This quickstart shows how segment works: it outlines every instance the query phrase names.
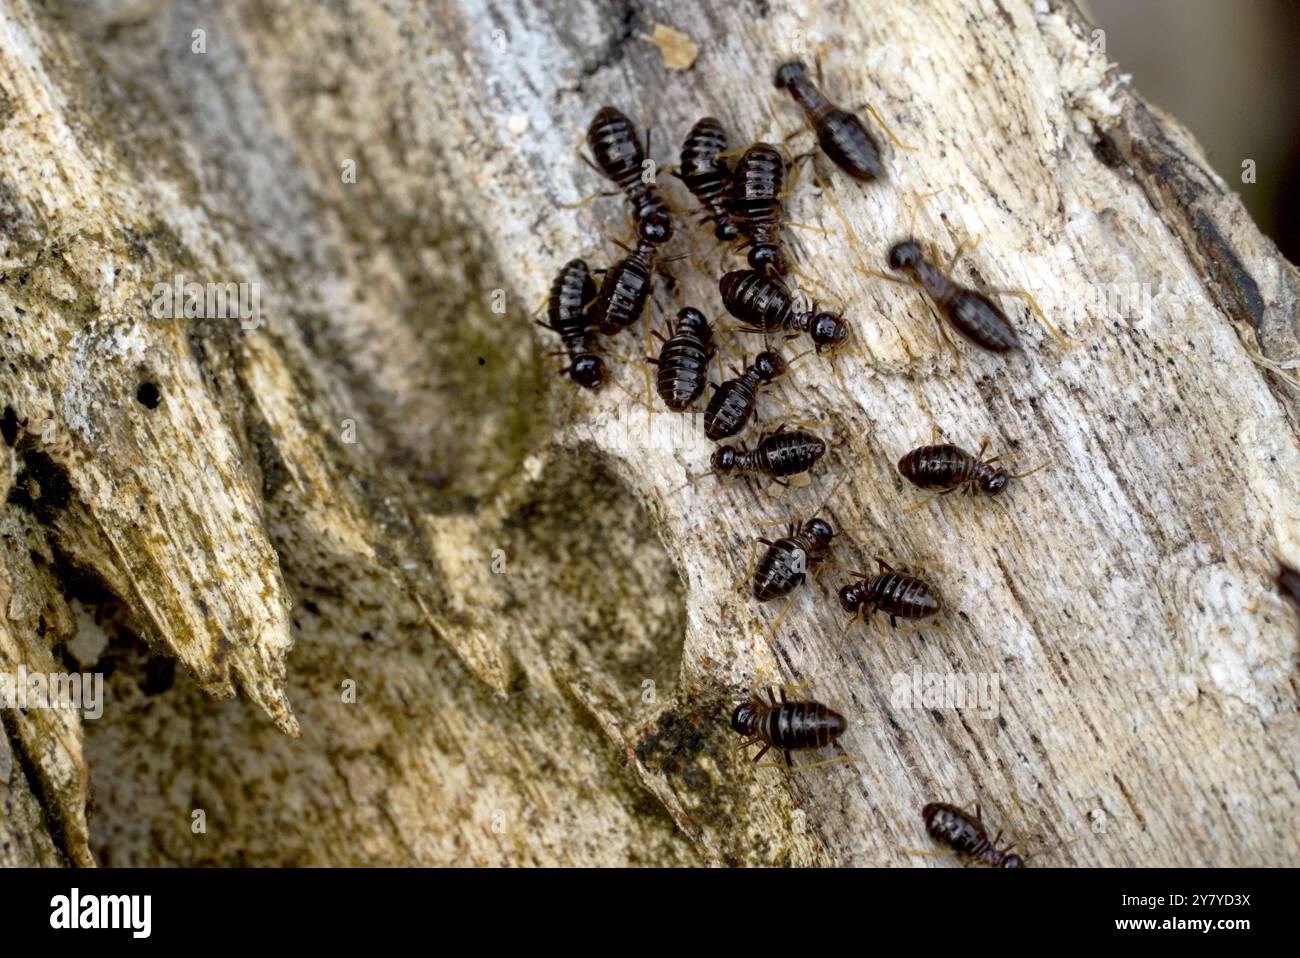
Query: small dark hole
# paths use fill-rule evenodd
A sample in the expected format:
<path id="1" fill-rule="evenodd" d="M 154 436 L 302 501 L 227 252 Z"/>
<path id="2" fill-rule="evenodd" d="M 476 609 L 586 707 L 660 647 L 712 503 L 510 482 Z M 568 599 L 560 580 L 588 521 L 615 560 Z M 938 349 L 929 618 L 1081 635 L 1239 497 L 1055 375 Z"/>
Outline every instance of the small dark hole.
<path id="1" fill-rule="evenodd" d="M 138 402 L 150 409 L 157 408 L 160 402 L 160 392 L 157 386 L 151 382 L 144 382 L 139 385 L 136 392 L 136 398 Z"/>
<path id="2" fill-rule="evenodd" d="M 478 365 L 482 366 L 486 365 L 487 360 L 483 357 L 478 357 Z"/>
<path id="3" fill-rule="evenodd" d="M 6 406 L 3 413 L 3 417 L 0 421 L 0 433 L 8 446 L 14 446 L 17 438 L 19 424 L 17 415 L 12 406 Z"/>
<path id="4" fill-rule="evenodd" d="M 141 689 L 145 695 L 150 696 L 157 695 L 167 691 L 173 686 L 175 671 L 175 660 L 162 656 L 153 656 L 147 662 L 144 680 Z"/>

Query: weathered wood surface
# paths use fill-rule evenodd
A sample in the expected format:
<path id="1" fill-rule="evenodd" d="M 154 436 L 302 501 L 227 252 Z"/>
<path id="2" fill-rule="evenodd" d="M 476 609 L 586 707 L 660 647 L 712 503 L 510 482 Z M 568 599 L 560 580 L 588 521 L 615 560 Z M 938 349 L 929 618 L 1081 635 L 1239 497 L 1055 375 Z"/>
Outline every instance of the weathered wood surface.
<path id="1" fill-rule="evenodd" d="M 1296 393 L 1275 370 L 1298 358 L 1296 272 L 1257 231 L 1186 133 L 1124 86 L 1072 6 L 972 0 L 929 4 L 622 5 L 189 3 L 8 5 L 0 13 L 0 398 L 16 411 L 0 537 L 10 590 L 0 636 L 6 666 L 111 670 L 103 719 L 37 709 L 6 719 L 5 863 L 767 863 L 931 864 L 917 810 L 928 800 L 979 801 L 1047 864 L 1296 864 L 1296 617 L 1270 590 L 1271 552 L 1300 562 Z M 845 303 L 856 337 L 835 366 L 809 356 L 761 404 L 764 421 L 801 417 L 838 443 L 811 485 L 774 494 L 745 483 L 682 485 L 711 451 L 696 423 L 645 404 L 643 371 L 618 362 L 619 389 L 577 396 L 542 355 L 555 344 L 527 323 L 555 268 L 574 254 L 607 263 L 625 226 L 617 199 L 561 208 L 603 186 L 573 152 L 591 112 L 607 101 L 652 121 L 661 164 L 698 116 L 714 113 L 741 139 L 781 139 L 799 120 L 769 81 L 783 55 L 824 45 L 828 93 L 851 106 L 870 101 L 910 150 L 889 149 L 887 182 L 860 188 L 819 160 L 791 197 L 792 216 L 826 232 L 790 231 L 803 268 Z M 1058 345 L 1018 306 L 1025 351 L 1005 359 L 964 348 L 960 377 L 917 293 L 861 274 L 910 229 L 949 256 L 963 238 L 981 242 L 957 267 L 963 281 L 1031 290 L 1073 345 Z M 747 765 L 724 721 L 729 703 L 757 679 L 799 684 L 852 719 L 841 750 L 860 759 L 792 775 Z M 845 630 L 833 588 L 878 552 L 925 564 L 951 604 L 944 635 Z M 781 621 L 737 588 L 761 524 L 807 516 L 828 499 L 826 514 L 847 531 L 830 568 Z M 1022 467 L 1051 462 L 999 502 L 947 500 L 904 514 L 917 497 L 892 466 L 935 427 L 971 447 L 984 436 Z M 202 282 L 259 282 L 262 325 L 149 316 L 150 289 L 179 273 Z M 892 684 L 912 672 L 1000 676 L 997 715 L 898 707 Z M 678 263 L 683 301 L 717 313 L 718 254 L 707 233 L 683 228 L 672 249 L 701 261 Z M 659 22 L 693 37 L 700 54 L 689 71 L 670 72 L 647 36 Z M 1131 283 L 1152 291 L 1150 311 L 1072 306 Z M 651 317 L 660 326 L 679 304 L 661 294 Z M 159 386 L 156 409 L 135 400 L 141 381 Z M 639 328 L 614 350 L 640 355 Z"/>

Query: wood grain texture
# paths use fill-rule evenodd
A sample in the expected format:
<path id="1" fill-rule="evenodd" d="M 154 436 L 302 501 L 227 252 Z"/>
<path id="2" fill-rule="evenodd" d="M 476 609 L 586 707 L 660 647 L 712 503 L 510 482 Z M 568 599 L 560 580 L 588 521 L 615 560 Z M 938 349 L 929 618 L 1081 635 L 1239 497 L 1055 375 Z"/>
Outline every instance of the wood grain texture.
<path id="1" fill-rule="evenodd" d="M 1295 864 L 1297 845 L 1296 615 L 1271 590 L 1273 552 L 1300 564 L 1298 394 L 1276 370 L 1300 356 L 1296 272 L 1259 233 L 1187 133 L 1125 86 L 1068 3 L 569 5 L 544 13 L 529 4 L 294 3 L 13 6 L 0 20 L 0 209 L 4 209 L 0 389 L 25 431 L 13 444 L 1 541 L 13 588 L 2 645 L 7 662 L 65 660 L 73 638 L 98 635 L 109 688 L 105 717 L 69 731 L 5 726 L 45 813 L 11 817 L 5 827 L 69 861 L 216 863 L 951 864 L 908 854 L 929 846 L 919 816 L 926 801 L 977 802 L 1044 864 Z M 582 396 L 554 374 L 553 338 L 527 324 L 555 269 L 575 255 L 606 265 L 627 225 L 616 198 L 563 208 L 604 186 L 574 153 L 591 113 L 607 102 L 649 122 L 661 165 L 700 115 L 717 115 L 738 140 L 781 140 L 801 122 L 770 76 L 782 57 L 821 48 L 828 95 L 852 108 L 869 102 L 908 149 L 886 148 L 887 181 L 859 187 L 817 157 L 790 196 L 792 249 L 825 298 L 843 303 L 855 336 L 835 363 L 809 355 L 759 403 L 762 423 L 802 420 L 835 441 L 810 485 L 781 491 L 701 479 L 711 449 L 696 420 L 647 403 L 641 326 L 613 344 L 618 387 Z M 1014 297 L 1001 296 L 1026 348 L 1005 358 L 961 347 L 960 375 L 919 292 L 864 274 L 911 232 L 945 261 L 967 239 L 956 278 L 985 288 L 1029 290 L 1070 343 L 1056 343 Z M 793 774 L 746 764 L 725 715 L 755 681 L 800 684 L 853 723 L 836 749 L 857 759 Z M 995 501 L 951 497 L 919 509 L 893 464 L 935 428 L 973 450 L 984 436 L 1019 468 L 1051 463 Z M 833 591 L 880 552 L 926 569 L 948 602 L 943 634 L 848 626 Z M 830 567 L 790 605 L 757 606 L 742 588 L 752 538 L 819 511 L 844 531 Z M 143 307 L 154 284 L 181 273 L 202 282 L 259 282 L 263 325 L 152 318 Z M 679 298 L 657 293 L 649 321 L 660 329 L 682 304 L 720 313 L 715 278 L 734 260 L 679 216 Z M 997 677 L 1000 696 L 986 711 L 903 706 L 896 690 L 913 673 Z M 700 48 L 689 70 L 668 70 L 650 36 L 658 23 L 682 32 Z M 143 379 L 161 389 L 153 410 L 133 398 Z"/>

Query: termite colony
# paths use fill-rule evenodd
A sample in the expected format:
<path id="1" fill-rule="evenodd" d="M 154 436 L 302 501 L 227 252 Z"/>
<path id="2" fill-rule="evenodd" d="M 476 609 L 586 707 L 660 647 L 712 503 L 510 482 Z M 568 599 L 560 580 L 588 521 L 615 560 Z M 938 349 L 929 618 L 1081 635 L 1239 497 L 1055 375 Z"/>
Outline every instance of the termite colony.
<path id="1" fill-rule="evenodd" d="M 800 274 L 787 246 L 787 200 L 806 154 L 795 158 L 782 146 L 761 142 L 736 146 L 721 120 L 707 116 L 691 126 L 672 174 L 698 203 L 698 218 L 728 254 L 746 259 L 723 272 L 717 285 L 723 311 L 740 322 L 728 331 L 763 335 L 764 347 L 742 360 L 732 377 L 711 382 L 710 365 L 720 364 L 721 330 L 699 309 L 685 305 L 659 338 L 658 354 L 644 359 L 656 369 L 655 384 L 663 404 L 672 412 L 694 412 L 707 387 L 713 389 L 701 416 L 705 437 L 719 445 L 702 476 L 759 475 L 781 484 L 812 470 L 830 448 L 826 440 L 806 428 L 762 427 L 753 443 L 728 443 L 759 419 L 765 390 L 794 368 L 772 339 L 802 339 L 807 352 L 834 357 L 852 336 L 848 319 L 791 291 L 790 274 Z M 608 378 L 598 338 L 616 336 L 639 321 L 651 301 L 656 274 L 664 275 L 674 292 L 677 284 L 662 268 L 674 259 L 660 253 L 673 236 L 672 207 L 656 184 L 648 144 L 629 117 L 610 105 L 598 110 L 587 131 L 588 165 L 618 188 L 623 197 L 633 234 L 625 257 L 606 269 L 591 271 L 581 259 L 570 260 L 553 280 L 546 326 L 559 335 L 568 376 L 580 386 L 599 390 Z M 956 281 L 911 237 L 891 244 L 880 259 L 892 272 L 861 271 L 911 285 L 928 295 L 942 319 L 940 334 L 953 351 L 949 328 L 980 349 L 999 354 L 1021 348 L 1021 337 L 993 299 Z M 862 118 L 828 100 L 799 60 L 779 65 L 773 83 L 794 98 L 825 156 L 857 184 L 873 184 L 885 178 L 885 163 L 878 141 Z M 755 691 L 733 710 L 730 725 L 749 744 L 763 743 L 754 761 L 773 748 L 791 768 L 793 750 L 829 747 L 849 727 L 846 718 L 819 702 L 778 700 L 769 688 L 766 701 Z M 836 594 L 843 613 L 887 621 L 894 629 L 915 630 L 935 624 L 945 607 L 937 586 L 929 579 L 876 558 L 876 572 L 853 572 Z M 784 537 L 754 540 L 765 549 L 751 564 L 747 586 L 756 602 L 787 599 L 826 561 L 843 535 L 819 510 L 791 521 Z M 974 456 L 954 444 L 931 444 L 908 451 L 897 464 L 900 476 L 935 496 L 961 491 L 974 495 L 999 495 L 1016 476 L 981 449 Z M 1021 857 L 987 839 L 979 822 L 952 805 L 927 804 L 923 818 L 932 837 L 975 860 L 1008 868 L 1023 864 Z M 872 114 L 894 144 L 902 148 L 873 109 Z"/>

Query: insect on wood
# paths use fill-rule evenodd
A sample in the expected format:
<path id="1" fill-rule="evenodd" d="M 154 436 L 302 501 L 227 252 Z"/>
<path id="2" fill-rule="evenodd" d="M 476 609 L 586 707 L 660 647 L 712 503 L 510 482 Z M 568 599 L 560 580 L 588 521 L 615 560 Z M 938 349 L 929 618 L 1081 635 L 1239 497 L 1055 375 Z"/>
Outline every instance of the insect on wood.
<path id="1" fill-rule="evenodd" d="M 630 206 L 636 223 L 652 222 L 656 224 L 655 237 L 651 242 L 662 243 L 672 237 L 672 225 L 667 206 L 657 187 L 646 179 L 646 152 L 638 141 L 634 124 L 626 115 L 612 106 L 605 106 L 598 111 L 588 128 L 587 141 L 595 160 L 594 164 L 587 160 L 588 164 L 617 185 L 624 194 Z"/>
<path id="2" fill-rule="evenodd" d="M 856 180 L 869 182 L 880 177 L 883 171 L 879 147 L 859 117 L 829 101 L 808 75 L 806 66 L 800 61 L 794 60 L 779 65 L 773 82 L 777 88 L 787 90 L 802 109 L 806 118 L 815 131 L 821 148 L 838 167 Z"/>
<path id="3" fill-rule="evenodd" d="M 711 465 L 715 475 L 731 475 L 755 473 L 767 476 L 784 485 L 787 478 L 808 471 L 826 453 L 826 442 L 807 430 L 787 430 L 783 424 L 773 432 L 763 434 L 754 449 L 750 450 L 742 445 L 734 448 L 728 445 L 720 446 L 711 456 Z"/>
<path id="4" fill-rule="evenodd" d="M 874 575 L 860 572 L 850 572 L 860 581 L 844 585 L 839 591 L 839 597 L 843 610 L 854 613 L 854 619 L 879 611 L 888 616 L 891 626 L 897 628 L 897 618 L 914 620 L 931 617 L 941 611 L 942 601 L 934 587 L 924 579 L 908 573 L 896 571 L 882 559 L 877 558 L 880 572 Z"/>
<path id="5" fill-rule="evenodd" d="M 719 290 L 725 307 L 732 316 L 747 323 L 740 331 L 769 333 L 784 330 L 794 334 L 808 334 L 818 352 L 835 349 L 843 345 L 848 336 L 849 326 L 840 315 L 816 308 L 800 310 L 795 299 L 781 280 L 763 271 L 752 269 L 727 272 L 719 282 Z"/>
<path id="6" fill-rule="evenodd" d="M 783 752 L 785 766 L 793 766 L 792 751 L 825 747 L 842 735 L 848 724 L 843 716 L 821 703 L 810 701 L 788 701 L 785 690 L 781 688 L 779 704 L 769 687 L 767 691 L 768 702 L 764 702 L 756 692 L 732 712 L 730 723 L 733 730 L 748 738 L 738 749 L 760 742 L 764 744 L 752 760 L 756 762 L 772 747 Z"/>
<path id="7" fill-rule="evenodd" d="M 716 351 L 709 322 L 699 310 L 688 307 L 680 310 L 668 338 L 664 339 L 658 358 L 649 357 L 647 361 L 657 366 L 657 390 L 665 404 L 674 411 L 684 411 L 701 395 L 708 380 L 708 363 Z"/>
<path id="8" fill-rule="evenodd" d="M 594 352 L 594 325 L 587 311 L 596 299 L 597 291 L 586 263 L 580 259 L 573 259 L 563 267 L 553 281 L 548 301 L 548 322 L 537 324 L 558 333 L 570 364 L 564 371 L 573 381 L 588 389 L 599 389 L 604 381 L 605 369 L 603 359 Z"/>
<path id="9" fill-rule="evenodd" d="M 705 210 L 703 219 L 714 224 L 716 237 L 725 242 L 734 241 L 739 235 L 728 206 L 728 197 L 731 189 L 732 172 L 723 156 L 727 150 L 727 135 L 720 121 L 712 117 L 704 117 L 692 127 L 682 148 L 677 175 Z"/>
<path id="10" fill-rule="evenodd" d="M 922 815 L 927 830 L 931 837 L 961 855 L 990 866 L 1002 868 L 1017 868 L 1026 866 L 1025 859 L 1014 851 L 1014 843 L 1003 848 L 996 847 L 1002 835 L 1000 830 L 991 841 L 987 834 L 977 805 L 975 818 L 965 811 L 947 803 L 930 803 L 923 807 Z"/>
<path id="11" fill-rule="evenodd" d="M 717 386 L 706 408 L 704 419 L 705 433 L 710 440 L 717 441 L 736 435 L 744 428 L 753 414 L 760 388 L 771 382 L 786 370 L 786 363 L 779 354 L 771 351 L 765 351 L 758 354 L 752 363 L 736 377 Z"/>

